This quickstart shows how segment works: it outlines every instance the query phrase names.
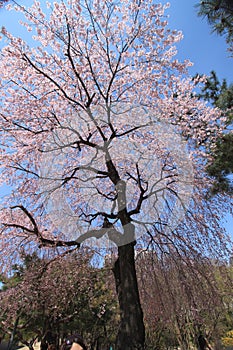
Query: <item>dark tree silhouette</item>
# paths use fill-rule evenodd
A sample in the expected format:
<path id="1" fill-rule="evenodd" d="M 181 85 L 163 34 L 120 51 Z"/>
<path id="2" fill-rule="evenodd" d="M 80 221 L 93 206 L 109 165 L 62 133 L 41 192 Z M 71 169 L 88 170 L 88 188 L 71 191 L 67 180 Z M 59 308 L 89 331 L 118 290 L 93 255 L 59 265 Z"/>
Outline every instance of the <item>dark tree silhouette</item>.
<path id="1" fill-rule="evenodd" d="M 214 106 L 219 108 L 222 110 L 222 114 L 226 117 L 226 125 L 228 126 L 229 132 L 227 132 L 218 140 L 216 148 L 211 152 L 213 156 L 213 161 L 209 164 L 207 168 L 209 175 L 213 176 L 216 180 L 212 189 L 213 194 L 220 192 L 226 192 L 233 193 L 233 184 L 230 176 L 233 172 L 233 134 L 229 131 L 232 130 L 233 114 L 233 84 L 227 84 L 227 80 L 220 82 L 215 72 L 212 71 L 198 97 L 203 98 Z"/>
<path id="2" fill-rule="evenodd" d="M 202 17 L 206 17 L 208 21 L 212 27 L 214 31 L 221 35 L 226 35 L 227 43 L 232 42 L 233 36 L 233 0 L 209 0 L 207 1 L 200 1 L 197 6 L 199 11 L 198 15 Z"/>

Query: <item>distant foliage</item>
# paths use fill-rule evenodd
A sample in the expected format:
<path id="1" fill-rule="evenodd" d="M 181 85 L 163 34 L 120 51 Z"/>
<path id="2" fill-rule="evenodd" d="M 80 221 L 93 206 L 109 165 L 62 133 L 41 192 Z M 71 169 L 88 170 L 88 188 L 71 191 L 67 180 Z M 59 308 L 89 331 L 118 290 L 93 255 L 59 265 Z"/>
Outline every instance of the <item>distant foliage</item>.
<path id="1" fill-rule="evenodd" d="M 232 330 L 228 332 L 227 332 L 225 337 L 222 338 L 222 342 L 224 346 L 232 346 L 233 344 L 233 330 Z"/>
<path id="2" fill-rule="evenodd" d="M 201 1 L 197 6 L 199 11 L 198 14 L 199 16 L 207 18 L 208 21 L 212 27 L 214 31 L 221 35 L 225 35 L 228 43 L 232 46 L 233 38 L 233 4 L 232 0 L 209 0 L 207 1 Z"/>
<path id="3" fill-rule="evenodd" d="M 65 334 L 78 330 L 89 342 L 93 347 L 97 340 L 105 346 L 110 342 L 112 334 L 116 332 L 116 303 L 106 273 L 98 270 L 92 267 L 89 262 L 91 255 L 83 252 L 80 252 L 61 259 L 41 259 L 36 254 L 30 255 L 23 253 L 22 256 L 23 264 L 14 266 L 11 277 L 3 276 L 4 287 L 0 294 L 0 334 L 11 334 L 14 328 L 16 319 L 18 326 L 14 333 L 15 342 L 20 341 L 22 344 L 27 345 L 36 338 L 51 344 L 58 344 Z"/>
<path id="4" fill-rule="evenodd" d="M 207 169 L 209 174 L 215 178 L 215 182 L 212 191 L 214 194 L 220 192 L 227 192 L 232 193 L 233 189 L 233 186 L 230 175 L 233 173 L 233 136 L 232 132 L 233 112 L 233 84 L 227 84 L 226 79 L 220 82 L 217 77 L 216 73 L 212 71 L 205 84 L 199 96 L 201 98 L 203 98 L 214 106 L 220 108 L 224 117 L 226 118 L 226 124 L 228 127 L 228 131 L 223 136 L 219 138 L 215 148 L 211 152 L 213 157 L 213 161 L 209 165 Z"/>

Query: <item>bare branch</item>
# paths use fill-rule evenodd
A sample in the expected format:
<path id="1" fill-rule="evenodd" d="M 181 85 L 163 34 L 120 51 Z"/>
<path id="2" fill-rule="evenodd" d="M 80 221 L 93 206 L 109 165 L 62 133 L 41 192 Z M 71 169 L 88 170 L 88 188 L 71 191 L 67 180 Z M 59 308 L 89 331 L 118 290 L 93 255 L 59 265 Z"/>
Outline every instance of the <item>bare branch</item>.
<path id="1" fill-rule="evenodd" d="M 75 100 L 69 96 L 67 94 L 65 91 L 58 82 L 55 81 L 52 77 L 42 70 L 32 62 L 32 61 L 24 52 L 23 56 L 25 60 L 26 61 L 40 74 L 46 78 L 55 85 L 64 96 L 67 100 L 77 105 L 83 109 L 85 109 L 85 107 L 80 103 L 76 100 Z"/>
<path id="2" fill-rule="evenodd" d="M 18 228 L 31 234 L 33 233 L 37 238 L 39 241 L 39 248 L 47 246 L 54 247 L 69 247 L 74 246 L 79 247 L 80 245 L 78 242 L 74 241 L 54 240 L 48 239 L 42 236 L 42 235 L 33 216 L 24 206 L 20 205 L 15 205 L 17 206 L 12 206 L 11 209 L 21 209 L 30 221 L 34 229 L 30 229 L 24 226 L 17 224 L 9 224 L 5 223 L 4 226 L 7 227 L 11 227 Z"/>

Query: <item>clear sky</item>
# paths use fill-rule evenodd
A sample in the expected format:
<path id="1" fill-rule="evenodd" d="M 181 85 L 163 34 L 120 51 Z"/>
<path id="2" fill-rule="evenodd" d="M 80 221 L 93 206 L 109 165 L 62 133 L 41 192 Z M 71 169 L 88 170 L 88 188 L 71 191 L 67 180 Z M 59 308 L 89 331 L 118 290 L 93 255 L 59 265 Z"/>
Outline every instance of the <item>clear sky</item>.
<path id="1" fill-rule="evenodd" d="M 227 46 L 224 38 L 212 32 L 212 28 L 207 22 L 207 20 L 197 16 L 197 8 L 193 7 L 198 3 L 198 0 L 170 0 L 170 8 L 166 11 L 169 15 L 168 21 L 170 26 L 175 29 L 179 29 L 183 32 L 184 38 L 181 43 L 178 44 L 178 57 L 184 59 L 189 58 L 194 64 L 190 71 L 191 74 L 202 73 L 209 74 L 211 70 L 215 70 L 220 79 L 226 78 L 228 82 L 233 82 L 233 58 L 229 58 L 229 52 L 227 52 Z"/>
<path id="2" fill-rule="evenodd" d="M 228 83 L 233 82 L 233 58 L 230 58 L 224 38 L 211 33 L 211 29 L 206 20 L 197 16 L 197 9 L 193 6 L 198 3 L 198 0 L 170 0 L 170 7 L 167 11 L 169 26 L 173 29 L 177 29 L 183 31 L 184 39 L 177 45 L 178 51 L 178 58 L 182 60 L 189 59 L 193 62 L 194 66 L 190 70 L 190 75 L 195 75 L 196 73 L 208 75 L 212 70 L 216 71 L 217 75 L 220 79 L 227 78 Z M 14 34 L 20 34 L 19 27 L 13 11 L 9 12 L 1 8 L 0 13 L 0 27 L 4 26 Z M 228 230 L 233 235 L 233 226 L 232 221 L 229 216 Z M 23 5 L 30 5 L 33 0 L 18 0 Z M 168 1 L 161 0 L 162 4 Z M 41 0 L 41 3 L 45 3 L 45 0 Z"/>
<path id="3" fill-rule="evenodd" d="M 168 19 L 169 25 L 172 29 L 177 29 L 183 31 L 184 38 L 178 45 L 178 57 L 181 59 L 189 59 L 195 64 L 190 70 L 190 74 L 195 75 L 196 73 L 203 74 L 209 74 L 211 70 L 215 70 L 220 79 L 226 78 L 228 82 L 233 82 L 233 58 L 230 59 L 224 37 L 211 33 L 211 28 L 205 19 L 203 19 L 197 16 L 197 10 L 194 6 L 198 3 L 199 0 L 172 0 L 168 1 L 164 0 L 158 0 L 158 2 L 165 3 L 170 2 L 170 7 L 166 12 L 169 17 Z M 19 27 L 13 11 L 9 12 L 1 8 L 0 13 L 0 27 L 5 26 L 12 32 L 19 34 Z M 34 1 L 30 0 L 18 0 L 21 5 L 29 5 Z M 41 3 L 45 3 L 45 0 L 41 0 Z"/>
<path id="4" fill-rule="evenodd" d="M 220 79 L 226 78 L 228 82 L 233 82 L 233 58 L 230 59 L 224 37 L 211 33 L 211 28 L 205 19 L 203 19 L 197 16 L 197 10 L 194 6 L 198 3 L 199 0 L 170 0 L 170 8 L 165 11 L 168 16 L 169 26 L 173 29 L 177 29 L 182 31 L 184 36 L 183 40 L 177 45 L 178 49 L 178 58 L 183 59 L 189 59 L 195 64 L 190 70 L 190 74 L 195 75 L 196 73 L 203 74 L 209 74 L 211 70 L 215 70 Z M 20 33 L 16 18 L 13 11 L 9 12 L 1 8 L 0 13 L 0 27 L 4 26 L 16 34 Z M 21 5 L 29 5 L 34 1 L 30 0 L 18 0 Z M 169 1 L 164 0 L 160 0 L 160 2 L 165 3 Z M 41 3 L 45 3 L 45 0 L 41 0 Z"/>
<path id="5" fill-rule="evenodd" d="M 184 36 L 183 40 L 178 45 L 178 57 L 183 60 L 189 58 L 193 63 L 193 67 L 190 68 L 190 74 L 195 75 L 196 73 L 208 75 L 212 70 L 216 71 L 217 75 L 221 81 L 225 77 L 228 83 L 233 83 L 233 58 L 230 57 L 225 40 L 225 38 L 220 36 L 215 33 L 212 33 L 212 29 L 207 20 L 197 16 L 197 9 L 194 5 L 198 3 L 198 0 L 170 0 L 170 7 L 167 11 L 169 16 L 168 20 L 169 24 L 172 28 L 181 30 Z M 228 218 L 223 218 L 227 221 L 224 225 L 233 238 L 233 219 L 229 212 Z M 163 1 L 165 4 L 167 1 Z"/>

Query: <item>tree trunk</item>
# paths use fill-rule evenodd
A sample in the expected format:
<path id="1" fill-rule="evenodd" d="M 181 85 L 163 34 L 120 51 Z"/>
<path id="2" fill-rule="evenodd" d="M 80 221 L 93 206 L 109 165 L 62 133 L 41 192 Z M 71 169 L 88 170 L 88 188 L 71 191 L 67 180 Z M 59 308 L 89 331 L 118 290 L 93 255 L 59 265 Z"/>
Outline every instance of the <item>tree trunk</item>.
<path id="1" fill-rule="evenodd" d="M 14 346 L 15 337 L 19 321 L 19 316 L 18 316 L 15 321 L 13 331 L 11 333 L 10 339 L 8 343 L 7 350 L 11 350 Z"/>
<path id="2" fill-rule="evenodd" d="M 134 251 L 135 242 L 134 242 L 118 247 L 118 256 L 113 269 L 120 310 L 120 325 L 116 342 L 116 350 L 140 350 L 144 349 L 145 335 L 145 331 L 143 319 L 143 314 L 140 302 L 135 266 Z"/>

